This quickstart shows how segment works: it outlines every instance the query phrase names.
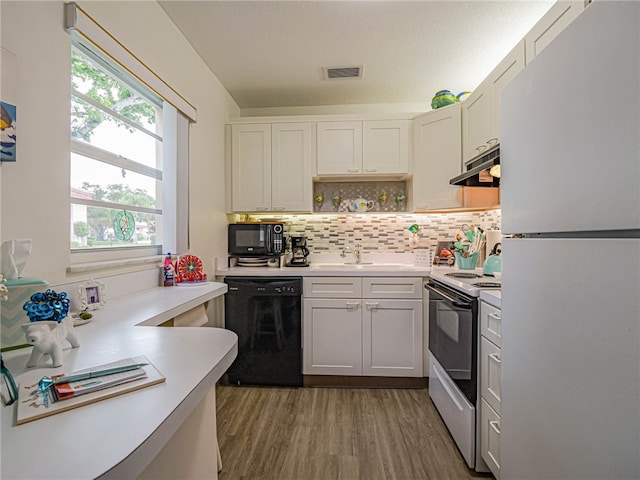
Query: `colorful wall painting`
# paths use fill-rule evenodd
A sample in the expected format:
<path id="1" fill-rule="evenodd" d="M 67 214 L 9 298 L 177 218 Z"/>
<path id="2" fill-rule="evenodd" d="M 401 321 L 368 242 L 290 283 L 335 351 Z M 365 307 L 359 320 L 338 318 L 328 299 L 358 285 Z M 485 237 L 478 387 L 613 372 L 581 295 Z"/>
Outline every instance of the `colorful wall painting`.
<path id="1" fill-rule="evenodd" d="M 17 130 L 16 119 L 17 109 L 15 105 L 0 101 L 0 161 L 5 162 L 16 162 L 16 150 Z"/>

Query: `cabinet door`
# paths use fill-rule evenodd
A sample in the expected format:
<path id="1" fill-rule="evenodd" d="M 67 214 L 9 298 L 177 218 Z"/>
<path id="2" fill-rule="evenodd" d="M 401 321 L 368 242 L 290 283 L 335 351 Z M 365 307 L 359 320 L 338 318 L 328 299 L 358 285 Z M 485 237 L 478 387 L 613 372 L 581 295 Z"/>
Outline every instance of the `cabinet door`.
<path id="1" fill-rule="evenodd" d="M 312 208 L 312 123 L 284 123 L 271 125 L 272 144 L 271 177 L 272 192 L 271 201 L 272 211 L 311 212 Z"/>
<path id="2" fill-rule="evenodd" d="M 408 173 L 409 167 L 409 120 L 382 120 L 378 121 L 363 121 L 363 174 L 385 174 Z"/>
<path id="3" fill-rule="evenodd" d="M 524 39 L 506 56 L 482 83 L 468 98 L 464 103 L 462 115 L 463 129 L 463 158 L 465 162 L 479 155 L 499 142 L 500 118 L 500 96 L 503 88 L 524 68 L 525 62 Z"/>
<path id="4" fill-rule="evenodd" d="M 485 80 L 482 84 L 475 89 L 469 96 L 464 103 L 462 109 L 462 129 L 463 151 L 463 160 L 467 161 L 482 153 L 487 147 L 486 143 L 488 139 L 494 138 L 495 134 L 493 123 L 493 90 L 491 84 Z"/>
<path id="5" fill-rule="evenodd" d="M 499 415 L 501 408 L 501 350 L 496 346 L 484 337 L 481 337 L 481 360 L 481 395 Z"/>
<path id="6" fill-rule="evenodd" d="M 461 133 L 461 104 L 457 104 L 441 108 L 417 118 L 413 121 L 414 157 L 412 170 L 413 174 L 413 210 L 420 211 L 444 208 L 462 207 L 462 188 L 448 184 L 449 180 L 462 172 Z"/>
<path id="7" fill-rule="evenodd" d="M 490 76 L 490 81 L 493 91 L 493 135 L 485 140 L 489 147 L 499 142 L 500 132 L 500 115 L 501 93 L 503 89 L 525 66 L 525 49 L 523 40 L 503 59 Z"/>
<path id="8" fill-rule="evenodd" d="M 494 475 L 496 480 L 500 480 L 501 431 L 500 422 L 500 418 L 487 403 L 483 398 L 481 401 L 481 455 L 489 468 Z"/>
<path id="9" fill-rule="evenodd" d="M 357 299 L 330 299 L 304 298 L 303 303 L 304 318 L 303 323 L 303 374 L 338 375 L 362 375 L 362 323 L 361 300 Z"/>
<path id="10" fill-rule="evenodd" d="M 346 174 L 362 174 L 362 122 L 357 120 L 352 122 L 317 122 L 317 175 Z"/>
<path id="11" fill-rule="evenodd" d="M 363 364 L 363 374 L 373 376 L 416 377 L 421 377 L 423 372 L 422 331 L 422 300 L 413 300 L 364 299 L 363 337 L 362 342 Z"/>
<path id="12" fill-rule="evenodd" d="M 248 125 L 232 125 L 232 211 L 268 211 L 271 207 L 271 126 L 267 124 L 252 124 Z"/>
<path id="13" fill-rule="evenodd" d="M 528 64 L 565 28 L 584 10 L 585 4 L 584 0 L 573 0 L 569 1 L 561 0 L 555 3 L 550 9 L 525 36 L 525 50 L 526 64 Z"/>

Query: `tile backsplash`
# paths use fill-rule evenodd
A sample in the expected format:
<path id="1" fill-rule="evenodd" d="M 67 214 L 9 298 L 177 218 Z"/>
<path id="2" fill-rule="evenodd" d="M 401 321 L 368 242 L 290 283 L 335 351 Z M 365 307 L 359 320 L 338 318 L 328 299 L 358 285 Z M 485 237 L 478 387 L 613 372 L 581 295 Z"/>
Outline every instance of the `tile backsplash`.
<path id="1" fill-rule="evenodd" d="M 408 244 L 411 237 L 408 227 L 415 223 L 421 228 L 418 234 L 419 246 L 435 250 L 438 241 L 453 240 L 463 224 L 475 225 L 487 230 L 501 228 L 501 211 L 496 209 L 486 211 L 427 214 L 401 213 L 372 213 L 360 214 L 348 213 L 322 214 L 286 215 L 277 216 L 269 215 L 269 219 L 278 219 L 287 224 L 285 232 L 289 235 L 305 235 L 308 239 L 308 245 L 311 252 L 320 253 L 339 252 L 343 247 L 358 243 L 363 245 L 365 252 L 376 253 L 408 253 L 414 249 Z M 260 215 L 253 216 L 259 220 Z"/>

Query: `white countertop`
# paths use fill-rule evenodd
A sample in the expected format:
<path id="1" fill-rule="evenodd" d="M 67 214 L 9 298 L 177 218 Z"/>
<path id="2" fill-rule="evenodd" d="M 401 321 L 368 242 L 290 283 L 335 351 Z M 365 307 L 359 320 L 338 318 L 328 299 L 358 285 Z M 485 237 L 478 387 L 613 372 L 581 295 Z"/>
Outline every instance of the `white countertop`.
<path id="1" fill-rule="evenodd" d="M 428 277 L 430 272 L 430 267 L 418 267 L 407 264 L 386 264 L 364 265 L 322 264 L 312 264 L 308 267 L 284 267 L 280 268 L 264 267 L 234 267 L 216 270 L 216 275 L 220 277 L 229 276 L 266 276 L 311 277 L 328 276 L 335 277 L 368 276 L 405 277 L 409 276 L 416 277 Z"/>
<path id="2" fill-rule="evenodd" d="M 166 377 L 167 382 L 20 425 L 15 427 L 15 405 L 2 408 L 1 478 L 59 479 L 80 478 L 134 478 L 140 474 L 230 365 L 237 355 L 237 336 L 232 331 L 216 328 L 169 327 L 139 326 L 156 325 L 227 292 L 227 285 L 211 282 L 201 285 L 185 287 L 155 288 L 108 303 L 102 310 L 96 311 L 90 323 L 75 328 L 81 345 L 77 350 L 65 343 L 63 368 L 40 367 L 26 369 L 25 365 L 30 352 L 29 348 L 3 353 L 5 363 L 19 382 L 35 377 L 72 371 L 132 356 L 143 355 Z"/>
<path id="3" fill-rule="evenodd" d="M 501 309 L 501 290 L 482 290 L 480 294 L 480 299 L 493 306 L 497 308 Z"/>
<path id="4" fill-rule="evenodd" d="M 278 277 L 282 276 L 297 277 L 328 277 L 377 276 L 392 277 L 427 277 L 431 270 L 432 266 L 415 266 L 415 253 L 363 253 L 361 264 L 354 264 L 354 258 L 350 253 L 345 257 L 335 253 L 312 253 L 309 257 L 309 266 L 305 267 L 236 267 L 227 267 L 227 259 L 221 259 L 216 263 L 219 267 L 216 271 L 216 276 L 222 277 L 229 276 L 271 276 Z"/>

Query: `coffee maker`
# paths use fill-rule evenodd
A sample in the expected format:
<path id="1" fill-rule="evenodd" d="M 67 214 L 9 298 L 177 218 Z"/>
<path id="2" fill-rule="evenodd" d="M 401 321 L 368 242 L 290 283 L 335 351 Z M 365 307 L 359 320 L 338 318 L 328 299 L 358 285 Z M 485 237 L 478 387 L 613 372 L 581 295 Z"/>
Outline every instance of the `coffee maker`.
<path id="1" fill-rule="evenodd" d="M 307 240 L 305 236 L 290 236 L 291 241 L 292 257 L 286 266 L 295 267 L 306 267 L 310 265 L 307 259 L 309 254 L 309 250 L 307 247 Z"/>

